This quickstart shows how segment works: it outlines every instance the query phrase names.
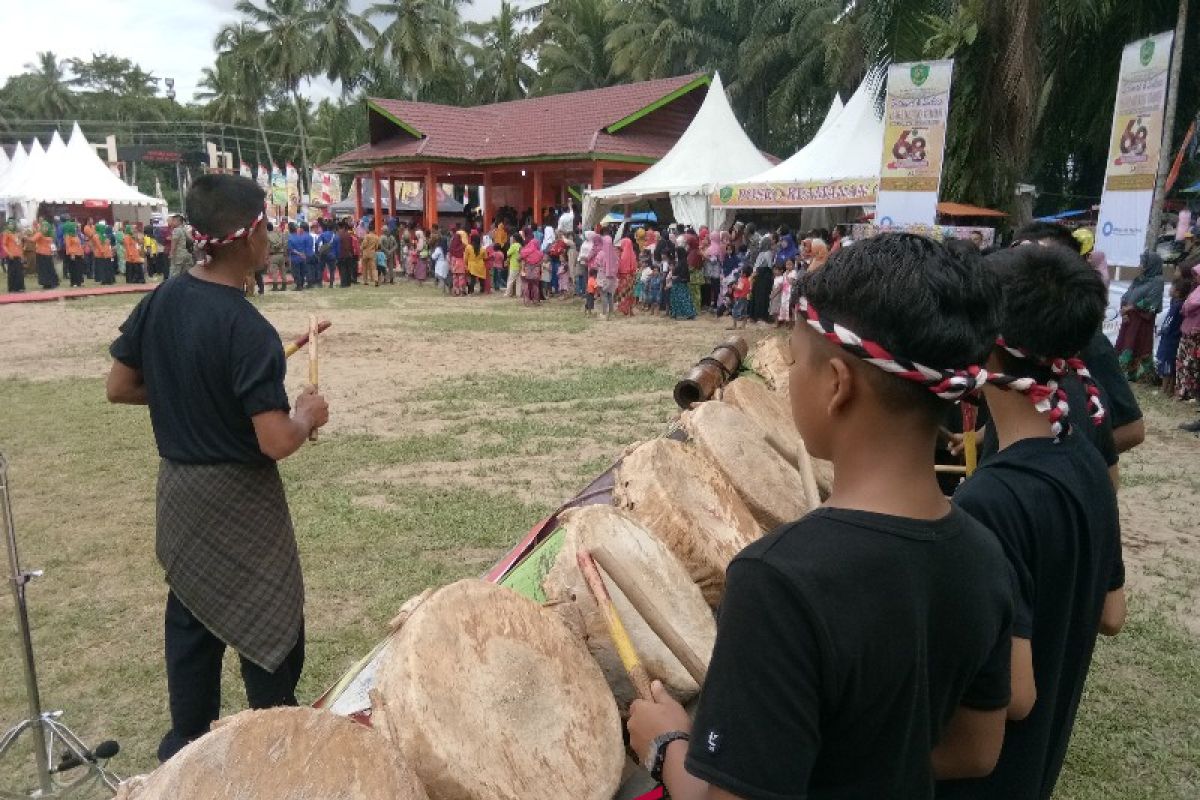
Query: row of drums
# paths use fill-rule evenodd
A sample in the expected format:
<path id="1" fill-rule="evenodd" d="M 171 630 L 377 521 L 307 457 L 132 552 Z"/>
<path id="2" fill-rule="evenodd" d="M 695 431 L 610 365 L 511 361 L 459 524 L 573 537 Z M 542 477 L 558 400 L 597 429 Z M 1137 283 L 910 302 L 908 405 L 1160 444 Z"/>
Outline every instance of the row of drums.
<path id="1" fill-rule="evenodd" d="M 401 610 L 379 665 L 372 695 L 372 729 L 326 711 L 303 708 L 246 711 L 230 717 L 151 774 L 127 780 L 117 794 L 124 800 L 191 798 L 279 800 L 524 800 L 535 797 L 612 800 L 629 766 L 621 721 L 635 694 L 576 560 L 577 552 L 602 547 L 623 566 L 704 662 L 710 657 L 716 634 L 714 613 L 723 593 L 725 567 L 740 550 L 776 526 L 804 516 L 814 494 L 797 462 L 803 448 L 787 407 L 787 339 L 770 336 L 756 346 L 751 359 L 761 377 L 738 377 L 716 398 L 681 414 L 681 435 L 660 438 L 629 448 L 616 470 L 613 504 L 580 506 L 561 513 L 553 545 L 531 553 L 540 603 L 501 585 L 471 578 L 413 597 Z M 683 703 L 696 697 L 699 686 L 606 575 L 610 595 L 648 672 Z M 829 465 L 818 461 L 809 475 L 823 498 L 833 478 Z"/>

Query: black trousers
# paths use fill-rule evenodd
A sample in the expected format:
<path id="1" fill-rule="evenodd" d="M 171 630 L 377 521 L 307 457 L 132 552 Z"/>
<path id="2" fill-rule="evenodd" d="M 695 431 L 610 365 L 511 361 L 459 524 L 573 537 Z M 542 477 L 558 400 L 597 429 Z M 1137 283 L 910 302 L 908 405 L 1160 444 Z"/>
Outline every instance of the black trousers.
<path id="1" fill-rule="evenodd" d="M 15 258 L 11 257 L 6 260 L 7 276 L 7 287 L 9 292 L 21 292 L 25 290 L 24 268 L 24 264 L 21 258 Z"/>
<path id="2" fill-rule="evenodd" d="M 197 620 L 172 592 L 168 592 L 165 615 L 165 651 L 169 700 L 172 728 L 162 739 L 157 754 L 160 761 L 165 761 L 189 743 L 208 732 L 212 722 L 219 718 L 221 706 L 221 672 L 226 645 Z M 298 641 L 289 655 L 275 672 L 269 672 L 244 658 L 240 658 L 241 672 L 250 708 L 257 709 L 298 705 L 295 691 L 303 668 L 305 638 L 302 626 Z"/>
<path id="3" fill-rule="evenodd" d="M 84 281 L 84 265 L 82 256 L 64 256 L 64 265 L 70 285 L 73 287 L 82 286 Z"/>
<path id="4" fill-rule="evenodd" d="M 337 264 L 340 280 L 340 286 L 344 288 L 350 286 L 354 277 L 354 273 L 356 260 L 353 256 L 349 257 L 340 257 Z"/>

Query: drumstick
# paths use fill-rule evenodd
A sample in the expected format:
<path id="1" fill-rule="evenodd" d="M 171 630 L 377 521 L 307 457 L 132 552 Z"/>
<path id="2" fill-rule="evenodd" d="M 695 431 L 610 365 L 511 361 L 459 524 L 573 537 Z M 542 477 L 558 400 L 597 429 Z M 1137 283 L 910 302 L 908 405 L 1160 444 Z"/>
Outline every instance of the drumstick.
<path id="1" fill-rule="evenodd" d="M 310 334 L 306 332 L 285 346 L 285 358 L 289 358 L 296 353 L 306 345 L 310 338 Z M 331 327 L 331 322 L 327 320 L 322 320 L 318 326 L 318 330 L 321 334 Z"/>
<path id="2" fill-rule="evenodd" d="M 935 465 L 935 474 L 965 474 L 967 469 L 967 468 L 961 465 Z"/>
<path id="3" fill-rule="evenodd" d="M 812 460 L 802 439 L 801 439 L 798 446 L 797 461 L 809 510 L 816 509 L 821 502 Z"/>
<path id="4" fill-rule="evenodd" d="M 639 697 L 644 700 L 653 700 L 649 676 L 637 653 L 619 616 L 591 554 L 585 549 L 580 549 L 577 553 L 577 561 L 588 587 L 604 617 L 615 648 L 633 686 Z"/>
<path id="5" fill-rule="evenodd" d="M 320 327 L 316 315 L 310 315 L 309 326 L 309 382 L 315 390 L 319 388 L 319 353 L 318 344 Z M 316 442 L 318 438 L 318 430 L 315 428 L 310 431 L 309 442 Z"/>
<path id="6" fill-rule="evenodd" d="M 623 564 L 603 547 L 591 552 L 593 559 L 620 590 L 649 627 L 660 639 L 672 654 L 684 667 L 699 686 L 703 687 L 706 677 L 707 667 L 670 621 L 641 589 L 636 580 L 626 569 Z"/>
<path id="7" fill-rule="evenodd" d="M 977 467 L 977 443 L 976 430 L 977 406 L 964 400 L 961 404 L 961 409 L 963 425 L 963 438 L 965 465 L 965 474 L 969 477 L 974 473 Z"/>

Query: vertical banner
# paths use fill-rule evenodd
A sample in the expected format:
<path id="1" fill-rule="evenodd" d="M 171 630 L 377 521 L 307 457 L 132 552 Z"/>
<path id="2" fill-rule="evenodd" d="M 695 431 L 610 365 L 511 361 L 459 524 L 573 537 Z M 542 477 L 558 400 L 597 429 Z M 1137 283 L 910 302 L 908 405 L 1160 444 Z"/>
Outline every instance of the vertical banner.
<path id="1" fill-rule="evenodd" d="M 879 191 L 876 208 L 876 222 L 882 229 L 915 225 L 934 226 L 942 171 L 953 67 L 953 60 L 938 61 L 894 64 L 889 67 L 884 117 L 885 129 Z"/>
<path id="2" fill-rule="evenodd" d="M 294 218 L 299 214 L 300 204 L 299 177 L 297 170 L 292 162 L 286 162 L 286 194 L 287 214 L 289 218 Z"/>
<path id="3" fill-rule="evenodd" d="M 332 203 L 339 203 L 343 198 L 340 175 L 327 173 L 329 184 L 329 192 Z"/>
<path id="4" fill-rule="evenodd" d="M 1110 265 L 1137 266 L 1144 248 L 1148 225 L 1158 223 L 1149 219 L 1153 199 L 1163 133 L 1163 121 L 1174 32 L 1169 31 L 1127 45 L 1122 53 L 1105 180 L 1096 234 L 1096 249 L 1104 252 Z"/>
<path id="5" fill-rule="evenodd" d="M 249 165 L 246 161 L 241 161 L 239 169 L 239 176 L 247 178 L 252 178 L 253 176 Z"/>
<path id="6" fill-rule="evenodd" d="M 283 173 L 276 164 L 272 164 L 271 183 L 271 201 L 277 208 L 277 214 L 281 213 L 278 209 L 285 209 L 287 202 L 287 193 L 286 180 Z"/>
<path id="7" fill-rule="evenodd" d="M 257 184 L 269 195 L 271 186 L 270 181 L 270 175 L 265 165 L 259 163 L 257 166 Z M 268 202 L 270 199 L 268 196 Z"/>
<path id="8" fill-rule="evenodd" d="M 311 171 L 309 188 L 310 187 L 311 204 L 326 206 L 329 204 L 326 198 L 323 190 L 324 184 L 324 175 L 318 168 L 313 168 Z"/>

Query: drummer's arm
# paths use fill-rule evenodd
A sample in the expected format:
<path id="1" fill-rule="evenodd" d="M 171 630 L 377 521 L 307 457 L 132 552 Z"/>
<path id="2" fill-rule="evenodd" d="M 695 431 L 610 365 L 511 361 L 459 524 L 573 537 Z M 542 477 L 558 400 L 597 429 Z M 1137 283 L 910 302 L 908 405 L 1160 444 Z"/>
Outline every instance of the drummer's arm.
<path id="1" fill-rule="evenodd" d="M 688 745 L 688 741 L 678 740 L 668 745 L 663 771 L 663 781 L 672 800 L 742 800 L 739 796 L 717 787 L 713 786 L 705 781 L 690 774 L 685 767 L 685 761 Z"/>

